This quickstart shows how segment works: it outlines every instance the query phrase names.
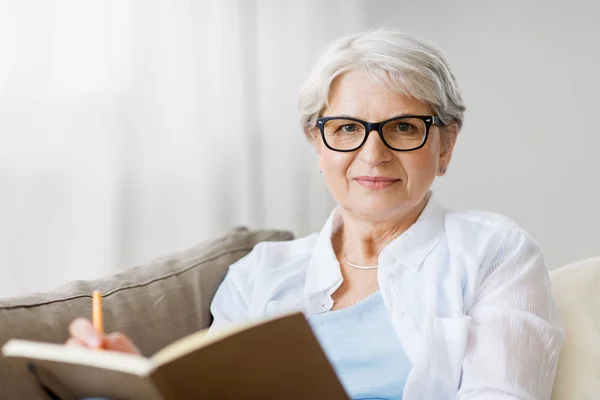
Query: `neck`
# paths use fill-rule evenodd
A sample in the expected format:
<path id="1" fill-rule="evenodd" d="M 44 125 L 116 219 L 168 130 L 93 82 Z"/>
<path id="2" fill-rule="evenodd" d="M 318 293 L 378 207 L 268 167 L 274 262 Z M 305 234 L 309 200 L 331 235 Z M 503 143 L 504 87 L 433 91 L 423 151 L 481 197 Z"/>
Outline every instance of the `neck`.
<path id="1" fill-rule="evenodd" d="M 380 253 L 388 244 L 399 236 L 415 223 L 427 203 L 429 196 L 427 195 L 423 200 L 407 210 L 399 211 L 396 215 L 380 219 L 371 219 L 361 215 L 357 215 L 344 209 L 340 208 L 341 224 L 340 228 L 333 237 L 333 243 L 335 251 L 339 259 L 345 259 L 355 264 L 366 266 L 378 264 L 378 257 Z"/>

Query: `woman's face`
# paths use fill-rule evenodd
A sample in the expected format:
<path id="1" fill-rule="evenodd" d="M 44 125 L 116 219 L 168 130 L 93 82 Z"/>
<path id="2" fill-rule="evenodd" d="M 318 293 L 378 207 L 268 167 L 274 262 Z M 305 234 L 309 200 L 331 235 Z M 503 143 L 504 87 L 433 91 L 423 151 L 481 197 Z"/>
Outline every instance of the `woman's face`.
<path id="1" fill-rule="evenodd" d="M 374 220 L 383 220 L 405 214 L 422 203 L 436 175 L 440 175 L 440 168 L 447 168 L 451 156 L 454 140 L 449 140 L 444 149 L 439 134 L 455 135 L 457 131 L 456 126 L 451 126 L 450 132 L 442 132 L 438 126 L 432 125 L 425 145 L 419 149 L 405 152 L 395 151 L 387 147 L 375 131 L 370 133 L 367 140 L 361 148 L 352 152 L 337 152 L 326 148 L 317 129 L 313 132 L 317 137 L 315 142 L 319 159 L 319 165 L 329 189 L 339 205 L 347 211 Z M 427 105 L 415 99 L 389 90 L 373 81 L 363 71 L 350 71 L 337 78 L 332 85 L 330 93 L 329 107 L 325 109 L 322 116 L 349 116 L 370 122 L 378 122 L 402 115 L 434 115 L 433 110 Z"/>

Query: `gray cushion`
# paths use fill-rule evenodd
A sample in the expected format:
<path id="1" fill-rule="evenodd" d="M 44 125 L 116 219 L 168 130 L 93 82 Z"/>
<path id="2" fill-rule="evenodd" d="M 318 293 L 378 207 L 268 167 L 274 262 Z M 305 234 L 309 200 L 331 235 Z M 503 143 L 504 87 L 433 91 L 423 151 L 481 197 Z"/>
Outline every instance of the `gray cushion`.
<path id="1" fill-rule="evenodd" d="M 292 240 L 292 233 L 280 231 L 249 231 L 245 228 L 238 228 L 224 236 L 201 244 L 187 251 L 166 257 L 112 276 L 92 281 L 74 281 L 50 292 L 9 299 L 0 299 L 0 347 L 11 338 L 16 338 L 61 343 L 68 338 L 68 325 L 75 317 L 91 317 L 91 293 L 95 288 L 104 294 L 104 325 L 107 332 L 117 330 L 124 332 L 130 336 L 145 355 L 150 355 L 166 345 L 193 332 L 209 326 L 211 317 L 209 310 L 210 302 L 227 271 L 229 265 L 245 255 L 260 241 Z M 9 364 L 0 358 L 0 399 L 43 399 L 28 374 L 13 370 Z"/>

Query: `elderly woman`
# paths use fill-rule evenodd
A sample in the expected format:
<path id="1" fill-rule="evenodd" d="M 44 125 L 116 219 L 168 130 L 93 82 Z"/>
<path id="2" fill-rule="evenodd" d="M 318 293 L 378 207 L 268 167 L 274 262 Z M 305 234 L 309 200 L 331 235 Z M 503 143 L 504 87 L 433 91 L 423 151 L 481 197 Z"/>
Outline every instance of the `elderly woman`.
<path id="1" fill-rule="evenodd" d="M 303 130 L 317 152 L 322 176 L 337 204 L 320 233 L 292 241 L 260 243 L 249 255 L 232 265 L 212 304 L 213 330 L 295 309 L 302 309 L 351 398 L 357 399 L 549 399 L 563 337 L 540 247 L 522 228 L 506 217 L 488 212 L 445 210 L 430 191 L 433 181 L 447 173 L 465 109 L 457 83 L 441 51 L 406 34 L 380 29 L 337 39 L 324 53 L 300 92 L 300 111 Z M 88 321 L 78 320 L 71 325 L 72 343 L 93 346 L 98 339 Z M 119 332 L 104 338 L 109 348 L 135 353 L 136 347 Z"/>

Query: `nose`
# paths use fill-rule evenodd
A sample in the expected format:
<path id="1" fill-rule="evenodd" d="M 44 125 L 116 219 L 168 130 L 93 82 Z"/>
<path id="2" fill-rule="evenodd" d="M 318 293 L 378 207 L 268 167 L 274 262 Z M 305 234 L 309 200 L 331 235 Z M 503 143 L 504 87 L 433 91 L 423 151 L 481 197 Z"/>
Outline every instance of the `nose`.
<path id="1" fill-rule="evenodd" d="M 364 162 L 372 166 L 374 166 L 391 161 L 393 156 L 392 152 L 393 150 L 386 146 L 375 129 L 368 134 L 366 142 L 364 144 L 360 149 L 359 158 Z"/>

